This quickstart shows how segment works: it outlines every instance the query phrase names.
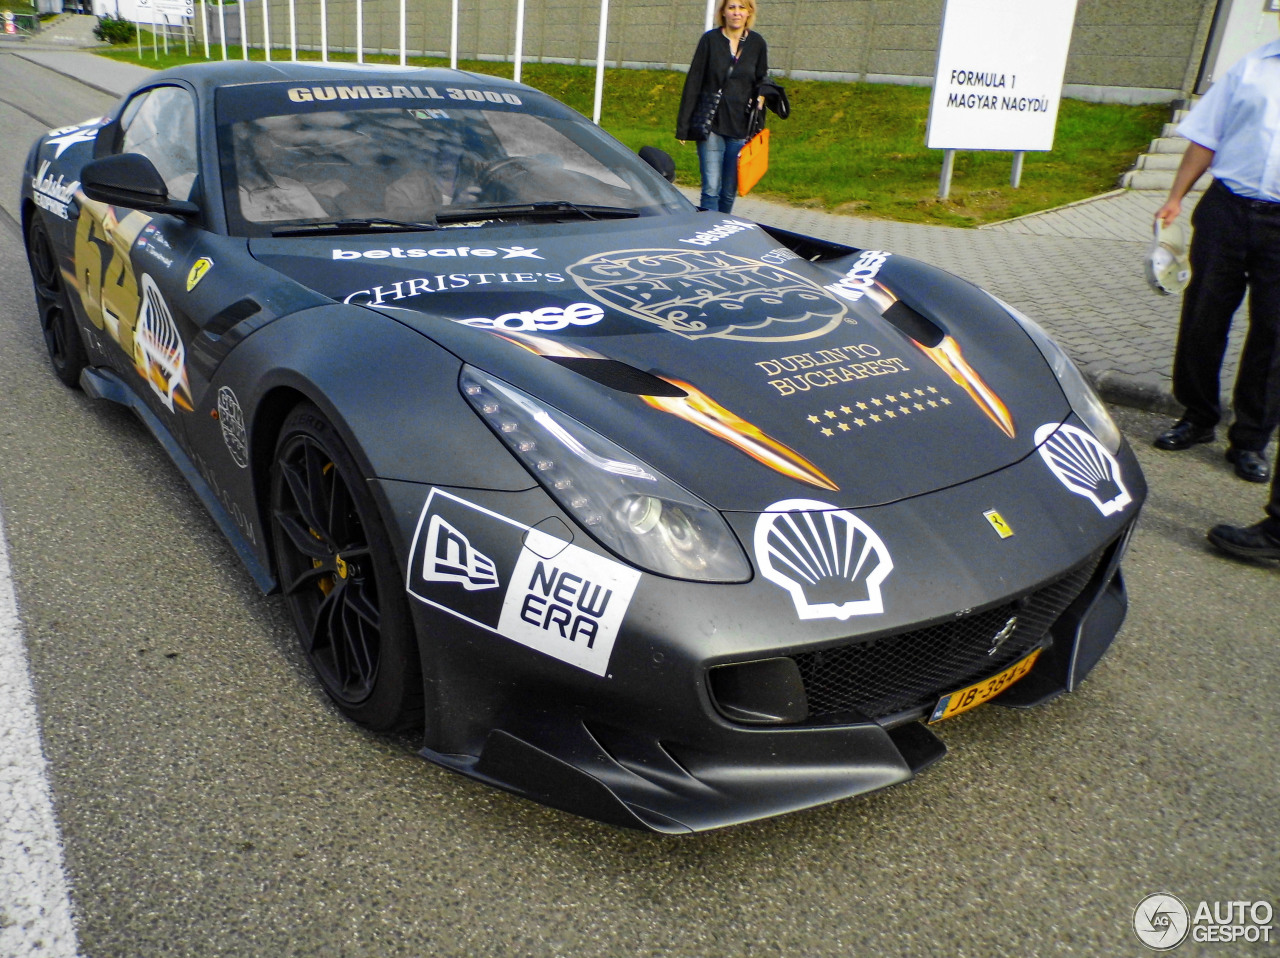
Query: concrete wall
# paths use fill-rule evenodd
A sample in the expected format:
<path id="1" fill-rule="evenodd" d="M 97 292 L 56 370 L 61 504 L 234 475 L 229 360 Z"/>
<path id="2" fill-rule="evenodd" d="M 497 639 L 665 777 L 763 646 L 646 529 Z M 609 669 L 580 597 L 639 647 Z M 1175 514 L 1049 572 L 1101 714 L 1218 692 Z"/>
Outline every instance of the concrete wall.
<path id="1" fill-rule="evenodd" d="M 798 78 L 929 84 L 934 67 L 944 0 L 759 0 L 757 28 L 768 40 L 773 73 Z M 1189 93 L 1197 75 L 1217 0 L 1080 0 L 1065 75 L 1067 95 L 1096 100 L 1159 101 Z M 685 69 L 702 28 L 706 9 L 701 0 L 615 0 L 611 7 L 606 58 L 609 65 Z M 594 64 L 597 39 L 598 0 L 526 0 L 525 60 Z M 459 54 L 462 59 L 509 60 L 514 50 L 515 0 L 460 0 Z M 410 53 L 448 55 L 450 0 L 408 0 L 407 46 Z M 364 51 L 395 53 L 399 50 L 399 0 L 364 0 Z M 354 51 L 356 47 L 356 0 L 328 0 L 329 49 Z M 319 0 L 299 0 L 297 34 L 300 48 L 320 48 Z M 289 43 L 288 0 L 269 0 L 272 44 L 286 49 Z M 253 45 L 262 45 L 261 3 L 247 6 Z M 1035 16 L 1036 0 L 1027 0 L 1028 16 Z"/>

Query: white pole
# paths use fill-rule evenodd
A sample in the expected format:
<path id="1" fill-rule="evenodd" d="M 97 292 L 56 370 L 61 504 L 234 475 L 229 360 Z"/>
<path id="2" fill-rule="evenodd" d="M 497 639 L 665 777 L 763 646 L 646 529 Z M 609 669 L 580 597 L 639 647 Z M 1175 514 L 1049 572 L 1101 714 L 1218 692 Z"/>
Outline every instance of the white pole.
<path id="1" fill-rule="evenodd" d="M 266 61 L 271 61 L 271 41 L 269 21 L 269 4 L 270 0 L 262 0 L 264 36 L 264 57 Z"/>
<path id="2" fill-rule="evenodd" d="M 456 70 L 458 62 L 457 47 L 458 49 L 458 29 L 459 7 L 459 0 L 451 0 L 451 27 L 450 50 L 450 68 Z"/>
<path id="3" fill-rule="evenodd" d="M 321 46 L 322 62 L 328 62 L 328 42 L 327 19 L 327 0 L 320 0 L 321 34 Z"/>
<path id="4" fill-rule="evenodd" d="M 399 8 L 400 18 L 400 65 L 404 67 L 407 63 L 407 17 L 406 0 L 400 0 Z"/>
<path id="5" fill-rule="evenodd" d="M 514 80 L 519 83 L 521 79 L 522 55 L 523 38 L 524 30 L 525 0 L 517 0 L 517 13 L 514 66 Z"/>
<path id="6" fill-rule="evenodd" d="M 225 3 L 219 0 L 218 7 L 220 30 L 221 54 L 224 61 L 228 59 L 228 55 L 226 37 Z"/>
<path id="7" fill-rule="evenodd" d="M 363 33 L 364 26 L 363 15 L 363 0 L 356 0 L 356 62 L 363 65 L 363 48 L 364 44 Z"/>
<path id="8" fill-rule="evenodd" d="M 210 58 L 210 48 L 208 35 L 209 29 L 209 21 L 207 15 L 207 9 L 205 0 L 200 0 L 200 11 L 204 41 L 204 53 L 206 60 Z"/>
<path id="9" fill-rule="evenodd" d="M 712 29 L 717 0 L 707 0 L 704 31 L 708 31 Z"/>
<path id="10" fill-rule="evenodd" d="M 605 54 L 609 4 L 609 0 L 601 0 L 599 19 L 598 39 L 596 65 L 595 90 L 593 116 L 593 122 L 599 125 L 601 116 L 603 91 Z"/>
<path id="11" fill-rule="evenodd" d="M 168 42 L 170 29 L 169 28 L 168 13 L 162 13 L 164 24 L 164 42 L 163 40 L 164 51 L 167 57 L 169 52 L 169 46 Z"/>
<path id="12" fill-rule="evenodd" d="M 1011 172 L 1010 184 L 1012 188 L 1019 188 L 1022 174 L 1025 151 L 1014 151 Z"/>
<path id="13" fill-rule="evenodd" d="M 290 36 L 290 52 L 292 62 L 297 60 L 296 14 L 296 0 L 289 0 Z"/>
<path id="14" fill-rule="evenodd" d="M 242 59 L 247 61 L 249 58 L 249 48 L 247 23 L 245 7 L 246 5 L 245 0 L 239 0 L 238 5 L 239 12 L 240 34 L 242 49 Z"/>
<path id="15" fill-rule="evenodd" d="M 947 148 L 944 152 L 943 162 L 940 177 L 938 199 L 947 199 L 949 196 L 953 172 L 956 150 Z"/>

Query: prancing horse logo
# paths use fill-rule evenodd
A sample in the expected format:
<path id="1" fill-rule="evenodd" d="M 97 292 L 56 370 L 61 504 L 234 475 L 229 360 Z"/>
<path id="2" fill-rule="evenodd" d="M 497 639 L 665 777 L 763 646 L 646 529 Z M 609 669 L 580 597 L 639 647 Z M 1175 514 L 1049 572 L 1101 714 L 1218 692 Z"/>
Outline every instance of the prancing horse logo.
<path id="1" fill-rule="evenodd" d="M 1011 616 L 999 632 L 993 637 L 991 646 L 987 651 L 988 656 L 994 655 L 1015 631 L 1017 626 L 1018 620 L 1017 616 Z"/>

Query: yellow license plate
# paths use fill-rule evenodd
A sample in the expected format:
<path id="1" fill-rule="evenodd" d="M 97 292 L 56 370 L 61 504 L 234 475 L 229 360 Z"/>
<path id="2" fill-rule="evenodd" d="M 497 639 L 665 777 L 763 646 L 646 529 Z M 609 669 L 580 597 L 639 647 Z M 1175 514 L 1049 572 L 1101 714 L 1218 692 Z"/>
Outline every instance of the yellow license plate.
<path id="1" fill-rule="evenodd" d="M 1041 651 L 1037 649 L 1027 656 L 995 675 L 962 689 L 944 696 L 938 702 L 929 720 L 930 724 L 952 717 L 979 705 L 989 700 L 1025 676 L 1031 670 Z"/>

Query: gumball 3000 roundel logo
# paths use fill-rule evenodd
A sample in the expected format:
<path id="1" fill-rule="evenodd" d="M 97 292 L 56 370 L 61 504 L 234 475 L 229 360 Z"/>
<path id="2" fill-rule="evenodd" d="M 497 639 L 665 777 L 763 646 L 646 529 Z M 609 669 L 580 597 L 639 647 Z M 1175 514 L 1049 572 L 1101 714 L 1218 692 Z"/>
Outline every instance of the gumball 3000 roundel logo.
<path id="1" fill-rule="evenodd" d="M 809 339 L 835 330 L 848 313 L 845 304 L 821 286 L 790 270 L 756 259 L 717 250 L 650 249 L 608 252 L 594 255 L 572 264 L 567 270 L 581 289 L 603 305 L 692 340 L 707 338 L 777 342 Z"/>

